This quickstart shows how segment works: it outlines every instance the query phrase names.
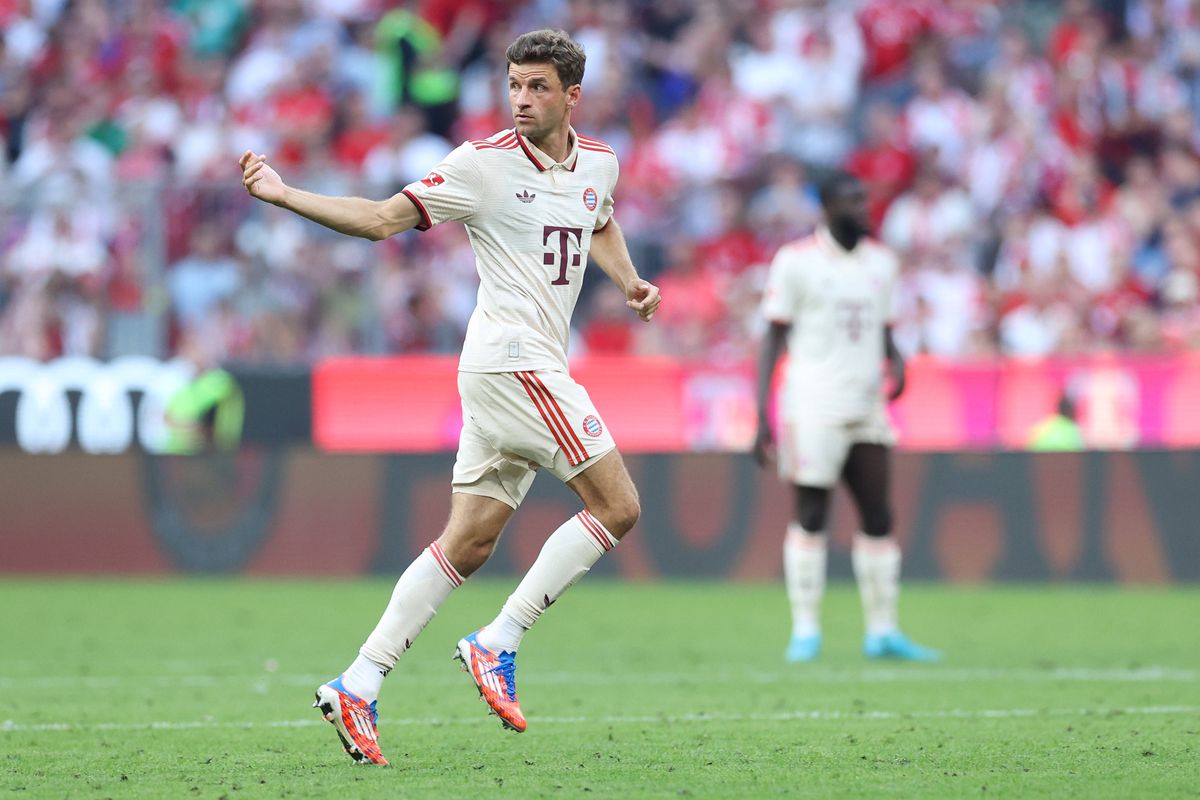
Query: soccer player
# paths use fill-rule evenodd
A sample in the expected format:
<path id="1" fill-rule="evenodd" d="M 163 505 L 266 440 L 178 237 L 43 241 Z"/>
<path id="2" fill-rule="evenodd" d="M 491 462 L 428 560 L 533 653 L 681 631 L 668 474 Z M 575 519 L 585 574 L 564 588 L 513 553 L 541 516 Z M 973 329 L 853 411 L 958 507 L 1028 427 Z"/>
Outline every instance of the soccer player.
<path id="1" fill-rule="evenodd" d="M 638 276 L 612 209 L 619 164 L 611 147 L 575 132 L 569 121 L 579 101 L 586 57 L 580 46 L 562 31 L 540 30 L 519 36 L 506 51 L 508 95 L 515 126 L 483 140 L 464 142 L 426 176 L 385 201 L 321 196 L 286 186 L 262 156 L 248 151 L 240 160 L 248 193 L 343 233 L 378 240 L 416 227 L 420 231 L 453 219 L 465 223 L 475 253 L 480 282 L 477 305 L 468 326 L 457 373 L 464 420 L 453 476 L 450 517 L 443 531 L 401 575 L 379 623 L 342 676 L 318 687 L 315 705 L 336 728 L 345 749 L 355 761 L 387 764 L 378 744 L 376 702 L 383 681 L 450 593 L 489 559 L 504 526 L 525 497 L 539 467 L 552 473 L 579 495 L 584 507 L 549 536 L 535 562 L 491 623 L 459 640 L 455 652 L 490 708 L 511 731 L 524 731 L 527 725 L 517 699 L 514 661 L 523 636 L 542 613 L 633 527 L 640 514 L 639 497 L 608 430 L 584 389 L 569 376 L 566 355 L 570 322 L 589 255 L 626 295 L 627 306 L 648 322 L 660 304 L 658 288 Z"/>
<path id="2" fill-rule="evenodd" d="M 794 485 L 794 515 L 784 542 L 785 577 L 794 626 L 785 657 L 794 662 L 813 660 L 821 649 L 819 609 L 825 583 L 827 524 L 831 493 L 839 478 L 844 480 L 858 509 L 862 527 L 853 542 L 852 561 L 863 604 L 866 632 L 863 649 L 867 657 L 929 661 L 939 659 L 939 653 L 911 642 L 898 628 L 897 613 L 901 553 L 893 537 L 889 492 L 890 451 L 895 439 L 885 412 L 883 364 L 886 356 L 892 383 L 887 399 L 894 400 L 904 391 L 905 364 L 893 341 L 888 323 L 897 262 L 892 253 L 869 237 L 867 194 L 858 179 L 841 172 L 832 174 L 819 189 L 826 221 L 813 235 L 780 248 L 771 266 L 762 307 L 770 325 L 762 350 L 758 388 L 759 421 L 754 453 L 761 466 L 769 461 L 774 440 L 768 417 L 768 400 L 776 364 L 785 346 L 789 353 L 780 404 L 780 438 L 776 454 L 780 477 Z"/>

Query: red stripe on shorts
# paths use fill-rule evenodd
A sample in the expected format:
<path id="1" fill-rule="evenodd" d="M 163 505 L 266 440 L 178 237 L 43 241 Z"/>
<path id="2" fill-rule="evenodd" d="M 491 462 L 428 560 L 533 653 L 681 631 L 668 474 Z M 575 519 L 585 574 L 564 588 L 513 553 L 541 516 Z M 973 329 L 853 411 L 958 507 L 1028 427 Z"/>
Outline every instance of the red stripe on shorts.
<path id="1" fill-rule="evenodd" d="M 531 377 L 542 390 L 549 399 L 574 443 L 583 454 L 581 461 L 586 460 L 589 456 L 581 441 L 570 425 L 565 415 L 550 391 L 535 373 L 530 373 Z"/>
<path id="2" fill-rule="evenodd" d="M 530 378 L 530 373 L 518 372 L 515 374 L 534 403 L 555 440 L 566 455 L 571 466 L 576 466 L 584 460 L 579 458 L 578 453 L 571 448 L 561 424 L 552 412 L 539 391 Z"/>

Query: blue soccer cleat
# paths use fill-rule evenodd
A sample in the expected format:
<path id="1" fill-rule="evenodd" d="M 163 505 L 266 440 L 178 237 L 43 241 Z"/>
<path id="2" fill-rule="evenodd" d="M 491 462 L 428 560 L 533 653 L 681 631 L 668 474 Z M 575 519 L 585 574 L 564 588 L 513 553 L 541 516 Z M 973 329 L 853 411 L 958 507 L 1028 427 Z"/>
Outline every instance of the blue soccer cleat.
<path id="1" fill-rule="evenodd" d="M 785 653 L 785 660 L 790 663 L 800 663 L 814 660 L 820 652 L 822 641 L 822 637 L 820 633 L 804 636 L 792 635 Z"/>
<path id="2" fill-rule="evenodd" d="M 891 633 L 879 635 L 867 635 L 864 640 L 863 649 L 864 656 L 870 659 L 892 659 L 928 663 L 940 661 L 942 656 L 939 651 L 919 645 L 912 641 L 901 632 L 896 631 Z"/>

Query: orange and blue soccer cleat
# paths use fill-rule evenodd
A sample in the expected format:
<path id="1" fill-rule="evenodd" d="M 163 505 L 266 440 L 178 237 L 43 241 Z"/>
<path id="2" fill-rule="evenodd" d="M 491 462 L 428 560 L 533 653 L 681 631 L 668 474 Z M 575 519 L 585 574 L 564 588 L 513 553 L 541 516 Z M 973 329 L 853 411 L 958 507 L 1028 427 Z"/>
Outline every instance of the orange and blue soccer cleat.
<path id="1" fill-rule="evenodd" d="M 463 670 L 471 675 L 483 700 L 488 704 L 491 712 L 500 718 L 505 728 L 517 732 L 523 732 L 528 725 L 517 701 L 515 679 L 515 652 L 505 651 L 494 653 L 478 643 L 476 630 L 458 642 L 454 657 L 461 662 Z"/>
<path id="2" fill-rule="evenodd" d="M 325 719 L 334 725 L 345 751 L 359 764 L 376 764 L 386 766 L 390 764 L 380 751 L 378 740 L 376 701 L 369 704 L 345 689 L 340 677 L 322 685 L 316 691 L 316 700 L 312 706 L 321 711 Z"/>

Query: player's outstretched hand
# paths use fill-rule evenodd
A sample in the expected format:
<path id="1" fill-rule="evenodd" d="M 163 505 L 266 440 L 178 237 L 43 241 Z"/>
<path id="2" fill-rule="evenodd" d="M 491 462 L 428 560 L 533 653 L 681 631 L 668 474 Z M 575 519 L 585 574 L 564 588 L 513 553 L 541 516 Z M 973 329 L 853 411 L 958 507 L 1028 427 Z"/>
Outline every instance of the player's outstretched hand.
<path id="1" fill-rule="evenodd" d="M 644 280 L 639 279 L 633 283 L 627 291 L 627 306 L 635 311 L 642 321 L 650 321 L 661 302 L 659 291 L 658 287 Z"/>
<path id="2" fill-rule="evenodd" d="M 756 461 L 760 467 L 766 467 L 773 461 L 773 434 L 769 424 L 763 422 L 759 424 L 753 448 L 753 453 Z"/>
<path id="3" fill-rule="evenodd" d="M 239 163 L 243 171 L 243 183 L 250 195 L 266 202 L 273 203 L 279 203 L 284 199 L 285 186 L 278 173 L 266 163 L 266 156 L 247 150 L 240 159 Z"/>

